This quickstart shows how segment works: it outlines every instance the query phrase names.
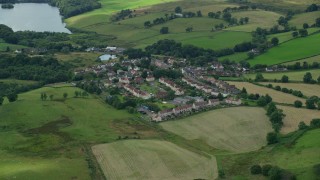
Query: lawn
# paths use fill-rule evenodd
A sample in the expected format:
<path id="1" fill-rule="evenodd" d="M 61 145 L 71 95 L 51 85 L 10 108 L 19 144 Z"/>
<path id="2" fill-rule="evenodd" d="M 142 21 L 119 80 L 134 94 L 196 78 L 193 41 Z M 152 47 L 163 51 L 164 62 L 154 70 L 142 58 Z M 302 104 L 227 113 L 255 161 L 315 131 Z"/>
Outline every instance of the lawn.
<path id="1" fill-rule="evenodd" d="M 256 57 L 252 60 L 248 61 L 251 65 L 262 64 L 270 65 L 279 64 L 286 62 L 297 60 L 309 57 L 320 54 L 320 49 L 314 44 L 320 44 L 320 33 L 316 33 L 318 34 L 313 35 L 303 38 L 298 38 L 294 40 L 281 44 L 280 45 L 269 50 L 265 53 L 257 57 Z"/>
<path id="2" fill-rule="evenodd" d="M 283 88 L 285 88 L 283 87 L 290 89 L 297 90 L 301 91 L 304 95 L 308 97 L 315 96 L 320 96 L 320 85 L 315 85 L 299 83 L 270 83 L 266 82 L 264 83 L 259 83 L 266 85 L 271 84 L 274 86 L 272 87 L 279 86 Z"/>
<path id="3" fill-rule="evenodd" d="M 277 21 L 281 15 L 281 14 L 276 13 L 271 11 L 256 10 L 254 11 L 245 11 L 232 13 L 232 15 L 238 19 L 245 17 L 249 17 L 249 23 L 245 25 L 238 26 L 227 28 L 227 30 L 242 31 L 247 32 L 251 32 L 255 30 L 256 30 L 257 27 L 265 28 L 269 28 L 277 24 Z"/>
<path id="4" fill-rule="evenodd" d="M 283 75 L 287 75 L 289 77 L 290 81 L 298 81 L 302 82 L 303 80 L 304 75 L 308 72 L 312 73 L 313 79 L 317 79 L 320 75 L 320 69 L 315 69 L 313 70 L 295 71 L 282 72 L 268 73 L 262 73 L 265 79 L 269 80 L 273 80 L 275 79 L 279 80 L 281 79 Z M 250 78 L 255 80 L 256 74 L 245 74 L 244 77 L 250 79 Z"/>
<path id="5" fill-rule="evenodd" d="M 258 150 L 259 149 L 266 144 L 265 136 L 268 132 L 272 131 L 270 123 L 267 116 L 266 117 L 265 112 L 262 108 L 242 107 L 238 107 L 234 108 L 229 108 L 214 110 L 185 118 L 180 120 L 168 121 L 160 124 L 164 129 L 190 140 L 200 140 L 205 142 L 211 146 L 218 149 L 231 151 L 234 152 L 242 152 Z"/>
<path id="6" fill-rule="evenodd" d="M 125 141 L 121 141 L 108 144 L 104 144 L 93 146 L 93 151 L 107 179 L 175 179 L 213 179 L 217 177 L 217 167 L 215 157 L 205 157 L 181 148 L 169 142 L 154 140 L 127 140 Z"/>
<path id="7" fill-rule="evenodd" d="M 298 130 L 298 126 L 301 121 L 305 122 L 308 126 L 309 125 L 311 120 L 313 119 L 320 118 L 320 111 L 316 110 L 311 110 L 307 109 L 299 108 L 284 106 L 277 106 L 278 108 L 283 110 L 284 114 L 286 114 L 286 116 L 283 121 L 284 123 L 284 125 L 281 130 L 281 133 L 287 134 L 288 133 Z"/>
<path id="8" fill-rule="evenodd" d="M 288 94 L 278 91 L 264 87 L 263 87 L 246 82 L 234 82 L 230 81 L 229 84 L 234 85 L 239 89 L 246 88 L 247 91 L 250 95 L 251 93 L 255 94 L 257 93 L 261 95 L 266 95 L 266 94 L 270 95 L 273 99 L 273 101 L 279 103 L 292 104 L 295 102 L 293 101 L 299 100 L 303 102 L 305 101 L 305 99 L 294 96 L 290 94 Z"/>

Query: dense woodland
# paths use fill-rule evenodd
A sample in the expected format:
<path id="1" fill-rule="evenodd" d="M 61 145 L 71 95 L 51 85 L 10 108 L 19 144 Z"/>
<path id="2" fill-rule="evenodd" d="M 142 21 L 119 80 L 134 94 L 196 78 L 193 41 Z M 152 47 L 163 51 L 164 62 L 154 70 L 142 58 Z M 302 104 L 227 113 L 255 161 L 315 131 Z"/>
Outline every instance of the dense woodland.
<path id="1" fill-rule="evenodd" d="M 69 68 L 59 63 L 56 59 L 52 58 L 34 57 L 30 57 L 20 54 L 14 57 L 5 55 L 1 55 L 0 62 L 0 78 L 12 78 L 22 80 L 29 80 L 40 81 L 47 84 L 48 83 L 63 82 L 67 81 L 71 79 L 71 73 L 69 73 Z"/>

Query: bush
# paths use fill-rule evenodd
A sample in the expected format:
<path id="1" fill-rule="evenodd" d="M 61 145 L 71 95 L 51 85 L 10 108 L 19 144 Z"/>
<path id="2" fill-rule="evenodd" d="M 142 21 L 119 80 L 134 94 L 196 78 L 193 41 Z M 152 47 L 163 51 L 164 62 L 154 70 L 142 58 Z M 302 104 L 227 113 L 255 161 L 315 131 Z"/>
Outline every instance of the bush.
<path id="1" fill-rule="evenodd" d="M 303 104 L 301 101 L 297 100 L 294 102 L 294 106 L 297 108 L 301 108 Z"/>
<path id="2" fill-rule="evenodd" d="M 269 175 L 269 172 L 272 167 L 271 165 L 267 164 L 265 165 L 263 165 L 262 168 L 262 175 L 267 176 Z"/>
<path id="3" fill-rule="evenodd" d="M 277 133 L 273 132 L 271 132 L 267 134 L 267 141 L 269 145 L 272 144 L 274 144 L 278 142 L 278 138 Z"/>
<path id="4" fill-rule="evenodd" d="M 272 180 L 279 180 L 281 179 L 281 175 L 282 171 L 279 167 L 275 166 L 271 168 L 268 174 L 269 175 L 269 179 Z"/>
<path id="5" fill-rule="evenodd" d="M 303 130 L 309 127 L 302 121 L 301 121 L 298 126 L 299 130 Z"/>
<path id="6" fill-rule="evenodd" d="M 320 164 L 317 164 L 313 166 L 313 170 L 316 175 L 316 176 L 320 177 Z"/>
<path id="7" fill-rule="evenodd" d="M 250 168 L 251 174 L 257 175 L 255 174 L 261 174 L 262 170 L 260 165 L 254 165 Z"/>
<path id="8" fill-rule="evenodd" d="M 313 119 L 310 123 L 310 127 L 313 128 L 320 128 L 320 119 Z"/>

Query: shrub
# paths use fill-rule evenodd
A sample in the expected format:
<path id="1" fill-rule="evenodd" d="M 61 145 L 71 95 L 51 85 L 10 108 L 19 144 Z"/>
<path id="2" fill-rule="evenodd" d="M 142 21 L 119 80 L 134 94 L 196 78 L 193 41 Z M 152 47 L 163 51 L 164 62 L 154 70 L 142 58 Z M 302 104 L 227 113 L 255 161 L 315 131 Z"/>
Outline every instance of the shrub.
<path id="1" fill-rule="evenodd" d="M 301 101 L 297 100 L 294 102 L 294 106 L 297 108 L 301 108 L 303 104 Z"/>
<path id="2" fill-rule="evenodd" d="M 250 169 L 251 173 L 252 174 L 256 175 L 257 174 L 261 174 L 262 170 L 260 165 L 253 165 L 253 167 L 252 165 Z"/>
<path id="3" fill-rule="evenodd" d="M 313 170 L 316 175 L 319 176 L 320 176 L 320 164 L 317 164 L 313 166 Z"/>
<path id="4" fill-rule="evenodd" d="M 320 119 L 313 119 L 310 123 L 310 127 L 313 128 L 320 128 Z"/>
<path id="5" fill-rule="evenodd" d="M 263 165 L 262 168 L 262 175 L 267 176 L 269 175 L 269 172 L 272 167 L 271 165 L 267 164 L 265 165 Z"/>
<path id="6" fill-rule="evenodd" d="M 269 179 L 272 180 L 279 180 L 281 179 L 281 175 L 282 171 L 279 167 L 275 166 L 271 168 L 268 174 L 269 175 Z"/>
<path id="7" fill-rule="evenodd" d="M 309 127 L 302 121 L 301 121 L 298 126 L 299 130 L 303 130 Z"/>
<path id="8" fill-rule="evenodd" d="M 278 142 L 278 138 L 277 133 L 273 132 L 271 132 L 267 134 L 267 141 L 269 145 L 272 144 L 274 144 Z"/>

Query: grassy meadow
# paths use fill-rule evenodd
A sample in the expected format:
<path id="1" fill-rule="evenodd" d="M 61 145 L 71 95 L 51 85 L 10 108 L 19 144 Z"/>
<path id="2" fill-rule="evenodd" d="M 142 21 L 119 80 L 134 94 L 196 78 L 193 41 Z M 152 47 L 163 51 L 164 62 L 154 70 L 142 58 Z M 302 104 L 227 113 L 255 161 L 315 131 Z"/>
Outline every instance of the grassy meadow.
<path id="1" fill-rule="evenodd" d="M 301 121 L 305 122 L 308 126 L 309 125 L 311 120 L 313 119 L 320 118 L 320 111 L 316 110 L 311 110 L 302 108 L 298 108 L 286 106 L 277 106 L 278 108 L 283 110 L 284 114 L 286 114 L 286 116 L 283 121 L 284 123 L 284 125 L 281 130 L 281 133 L 287 134 L 288 133 L 298 130 L 298 126 Z"/>
<path id="2" fill-rule="evenodd" d="M 178 120 L 165 122 L 160 124 L 164 129 L 190 140 L 200 140 L 205 142 L 211 146 L 220 149 L 227 150 L 233 152 L 243 152 L 257 150 L 266 144 L 265 135 L 271 131 L 271 126 L 263 108 L 239 107 L 233 108 L 219 109 L 195 115 Z"/>
<path id="3" fill-rule="evenodd" d="M 314 63 L 312 62 L 316 62 L 320 63 L 320 55 L 319 55 L 312 57 L 296 61 L 288 62 L 289 63 L 284 63 L 284 65 L 292 65 L 298 62 L 302 64 L 305 62 L 309 63 L 310 64 Z"/>
<path id="4" fill-rule="evenodd" d="M 92 147 L 93 151 L 97 158 L 99 163 L 107 178 L 108 179 L 176 179 L 195 179 L 199 178 L 204 179 L 213 179 L 217 177 L 217 167 L 215 157 L 205 157 L 189 151 L 169 142 L 156 140 L 125 140 L 127 141 L 122 141 L 106 144 L 97 145 Z"/>
<path id="5" fill-rule="evenodd" d="M 319 44 L 320 42 L 320 33 L 319 33 L 303 38 L 298 38 L 294 40 L 281 44 L 269 50 L 265 53 L 261 55 L 256 57 L 252 60 L 248 61 L 251 65 L 262 64 L 271 65 L 276 64 L 280 64 L 286 62 L 297 60 L 301 59 L 320 54 L 320 49 L 314 44 Z"/>
<path id="6" fill-rule="evenodd" d="M 313 79 L 317 79 L 320 75 L 320 70 L 318 69 L 313 69 L 313 70 L 295 71 L 282 72 L 268 73 L 262 73 L 265 79 L 269 80 L 273 80 L 275 79 L 280 80 L 284 74 L 288 76 L 290 81 L 298 81 L 302 82 L 303 80 L 304 75 L 308 72 L 312 73 Z M 256 75 L 257 74 L 245 74 L 244 77 L 248 79 L 255 79 Z"/>
<path id="7" fill-rule="evenodd" d="M 316 12 L 311 12 L 299 14 L 294 16 L 293 17 L 289 22 L 290 25 L 295 26 L 299 29 L 301 29 L 303 28 L 303 24 L 306 23 L 310 26 L 314 24 L 315 24 L 316 19 L 319 17 L 320 17 L 320 12 L 318 11 L 314 11 Z"/>
<path id="8" fill-rule="evenodd" d="M 259 93 L 257 94 L 264 95 L 269 94 L 273 99 L 273 101 L 279 103 L 292 104 L 295 102 L 293 101 L 299 100 L 303 102 L 306 101 L 302 98 L 300 98 L 295 96 L 271 89 L 252 84 L 253 83 L 243 82 L 234 82 L 230 81 L 229 84 L 234 85 L 239 89 L 246 88 L 246 89 L 249 94 L 253 93 L 254 94 Z"/>
<path id="9" fill-rule="evenodd" d="M 91 53 L 77 52 L 74 52 L 66 54 L 60 53 L 56 53 L 55 56 L 59 61 L 66 62 L 70 63 L 78 67 L 81 67 L 88 66 L 99 63 L 99 62 L 95 61 L 103 54 L 101 53 Z"/>

